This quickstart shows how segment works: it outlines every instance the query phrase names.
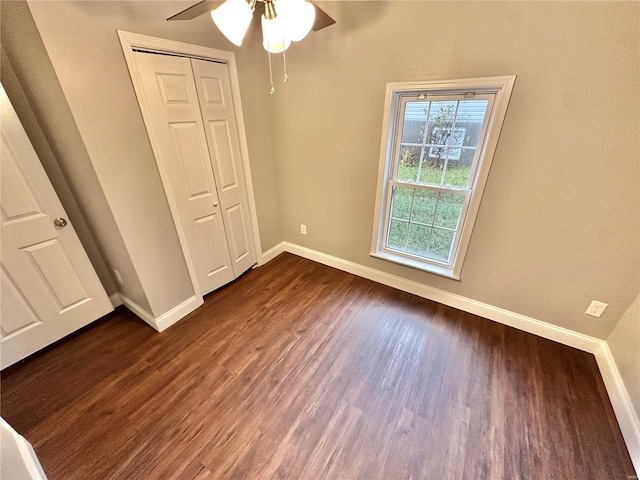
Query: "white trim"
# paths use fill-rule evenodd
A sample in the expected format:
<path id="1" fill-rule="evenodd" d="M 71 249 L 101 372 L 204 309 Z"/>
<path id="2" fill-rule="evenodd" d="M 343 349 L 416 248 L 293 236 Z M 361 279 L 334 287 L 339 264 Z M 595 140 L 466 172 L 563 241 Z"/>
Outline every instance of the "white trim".
<path id="1" fill-rule="evenodd" d="M 261 266 L 270 261 L 285 251 L 285 242 L 281 242 L 265 252 L 262 253 L 262 262 L 257 265 Z"/>
<path id="2" fill-rule="evenodd" d="M 640 421 L 634 408 L 627 390 L 621 377 L 613 356 L 610 350 L 607 342 L 603 341 L 599 349 L 594 353 L 607 391 L 620 427 L 637 475 L 640 476 Z"/>
<path id="3" fill-rule="evenodd" d="M 560 327 L 529 317 L 468 298 L 393 275 L 368 267 L 288 242 L 283 242 L 285 251 L 394 288 L 470 313 L 561 343 L 594 354 L 602 344 L 602 340 Z"/>
<path id="4" fill-rule="evenodd" d="M 434 264 L 427 264 L 423 261 L 411 258 L 409 256 L 405 256 L 399 253 L 397 254 L 386 250 L 382 250 L 378 252 L 371 252 L 370 256 L 394 263 L 399 264 L 419 270 L 434 274 L 458 281 L 460 281 L 460 277 L 454 276 L 450 268 L 443 266 L 442 267 Z"/>
<path id="5" fill-rule="evenodd" d="M 109 298 L 114 309 L 119 306 L 123 305 L 120 294 L 117 292 L 110 295 L 109 294 Z"/>
<path id="6" fill-rule="evenodd" d="M 234 54 L 227 60 L 228 66 L 228 70 L 231 87 L 233 103 L 242 162 L 250 218 L 257 264 L 259 266 L 264 263 L 260 253 L 262 249 L 259 231 L 258 218 L 249 155 L 248 145 L 241 99 L 239 81 L 236 62 Z"/>
<path id="7" fill-rule="evenodd" d="M 160 333 L 183 318 L 203 304 L 204 302 L 203 297 L 194 295 L 180 304 L 155 319 L 156 328 Z"/>
<path id="8" fill-rule="evenodd" d="M 153 315 L 123 294 L 121 292 L 119 295 L 123 305 L 130 310 L 137 316 L 143 320 L 147 323 L 153 328 L 158 330 Z"/>
<path id="9" fill-rule="evenodd" d="M 203 304 L 205 300 L 200 296 L 194 295 L 162 315 L 155 317 L 150 313 L 132 300 L 120 293 L 119 296 L 122 304 L 157 331 L 162 332 L 175 323 L 180 320 Z"/>
<path id="10" fill-rule="evenodd" d="M 127 66 L 140 107 L 145 124 L 150 125 L 149 118 L 149 111 L 143 91 L 140 75 L 134 58 L 133 49 L 139 48 L 199 57 L 223 62 L 227 64 L 231 88 L 242 161 L 253 240 L 256 256 L 262 251 L 259 234 L 259 230 L 247 142 L 235 57 L 233 53 L 202 46 L 185 43 L 118 30 L 118 34 Z M 165 189 L 168 202 L 179 239 L 185 258 L 189 273 L 196 295 L 202 297 L 202 292 L 198 282 L 195 268 L 189 251 L 187 239 L 181 224 L 177 206 L 171 190 L 168 176 L 162 162 L 156 162 Z M 154 156 L 159 149 L 157 140 L 151 129 L 147 129 Z M 258 265 L 262 263 L 262 258 L 257 258 Z"/>

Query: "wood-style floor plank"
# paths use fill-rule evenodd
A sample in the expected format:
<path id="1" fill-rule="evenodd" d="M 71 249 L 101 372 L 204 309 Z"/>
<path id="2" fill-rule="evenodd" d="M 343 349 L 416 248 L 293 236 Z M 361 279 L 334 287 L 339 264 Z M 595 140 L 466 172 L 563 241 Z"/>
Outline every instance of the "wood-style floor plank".
<path id="1" fill-rule="evenodd" d="M 123 308 L 5 371 L 1 374 L 1 415 L 32 443 L 50 479 L 203 479 L 207 478 L 288 479 L 627 479 L 634 471 L 593 355 L 589 354 L 285 253 L 206 298 L 205 305 L 160 335 Z"/>

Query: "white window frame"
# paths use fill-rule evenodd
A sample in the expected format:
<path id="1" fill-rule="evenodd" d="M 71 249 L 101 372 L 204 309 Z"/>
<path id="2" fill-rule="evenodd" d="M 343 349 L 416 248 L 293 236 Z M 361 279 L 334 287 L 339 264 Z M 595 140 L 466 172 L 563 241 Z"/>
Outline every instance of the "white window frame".
<path id="1" fill-rule="evenodd" d="M 399 82 L 387 83 L 386 88 L 376 201 L 374 215 L 374 225 L 371 252 L 371 256 L 454 279 L 459 279 L 484 190 L 515 81 L 516 75 L 506 76 L 423 82 Z M 459 221 L 461 225 L 454 240 L 450 257 L 447 263 L 415 256 L 386 247 L 388 217 L 391 207 L 392 188 L 395 183 L 394 176 L 397 160 L 396 147 L 402 134 L 403 118 L 400 118 L 402 98 L 408 95 L 423 95 L 426 100 L 438 100 L 446 95 L 493 96 L 491 109 L 487 113 L 485 128 L 481 134 L 485 140 L 478 143 L 477 158 L 472 166 L 469 188 L 459 189 L 456 193 L 464 193 L 466 197 Z"/>

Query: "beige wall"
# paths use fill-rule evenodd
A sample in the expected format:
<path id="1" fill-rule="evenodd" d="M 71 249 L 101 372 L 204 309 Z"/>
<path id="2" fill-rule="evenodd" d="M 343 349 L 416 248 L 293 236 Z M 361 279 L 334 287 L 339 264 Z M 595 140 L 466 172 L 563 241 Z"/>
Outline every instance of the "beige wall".
<path id="1" fill-rule="evenodd" d="M 608 344 L 626 388 L 629 394 L 637 416 L 640 418 L 640 296 L 638 296 L 617 324 L 612 332 L 607 339 Z"/>
<path id="2" fill-rule="evenodd" d="M 290 82 L 279 90 L 273 112 L 283 239 L 335 256 L 599 338 L 606 338 L 638 293 L 640 257 L 638 221 L 640 212 L 639 129 L 639 3 L 605 2 L 394 2 L 322 2 L 322 6 L 337 19 L 337 24 L 291 47 L 288 56 Z M 369 257 L 386 82 L 509 75 L 518 77 L 459 283 Z M 600 320 L 583 314 L 592 298 L 611 305 Z M 299 235 L 300 223 L 308 224 L 308 236 Z"/>

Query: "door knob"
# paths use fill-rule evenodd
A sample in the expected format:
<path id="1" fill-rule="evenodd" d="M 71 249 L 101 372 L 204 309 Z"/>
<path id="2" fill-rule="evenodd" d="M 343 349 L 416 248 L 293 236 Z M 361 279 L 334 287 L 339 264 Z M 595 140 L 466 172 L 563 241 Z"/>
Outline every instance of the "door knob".
<path id="1" fill-rule="evenodd" d="M 213 204 L 214 207 L 218 207 L 218 202 L 216 201 L 214 201 Z"/>
<path id="2" fill-rule="evenodd" d="M 67 225 L 67 223 L 66 219 L 60 217 L 55 219 L 54 218 L 53 224 L 58 227 L 63 228 Z"/>

